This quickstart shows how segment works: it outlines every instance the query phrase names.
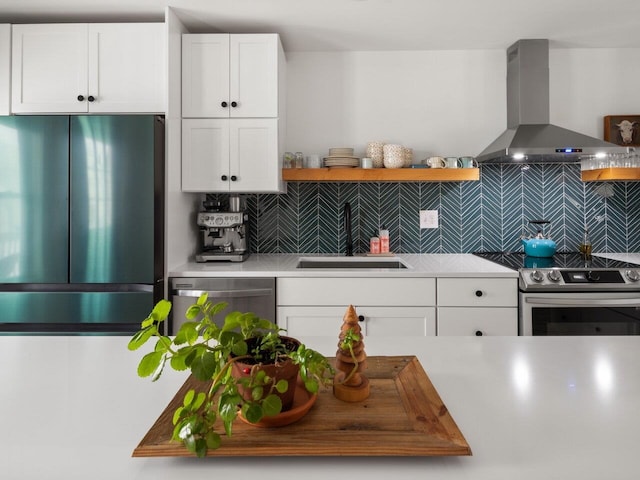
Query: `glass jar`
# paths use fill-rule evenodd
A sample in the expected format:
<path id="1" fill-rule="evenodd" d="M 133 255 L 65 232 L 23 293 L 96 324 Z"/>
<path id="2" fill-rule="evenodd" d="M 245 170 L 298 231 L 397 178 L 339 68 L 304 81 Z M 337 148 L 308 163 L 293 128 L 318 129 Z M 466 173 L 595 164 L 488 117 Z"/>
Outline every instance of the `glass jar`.
<path id="1" fill-rule="evenodd" d="M 295 160 L 295 155 L 291 152 L 285 152 L 283 158 L 283 168 L 293 168 Z"/>
<path id="2" fill-rule="evenodd" d="M 304 161 L 304 157 L 302 152 L 296 152 L 295 155 L 295 161 L 294 159 L 295 168 L 303 168 Z"/>

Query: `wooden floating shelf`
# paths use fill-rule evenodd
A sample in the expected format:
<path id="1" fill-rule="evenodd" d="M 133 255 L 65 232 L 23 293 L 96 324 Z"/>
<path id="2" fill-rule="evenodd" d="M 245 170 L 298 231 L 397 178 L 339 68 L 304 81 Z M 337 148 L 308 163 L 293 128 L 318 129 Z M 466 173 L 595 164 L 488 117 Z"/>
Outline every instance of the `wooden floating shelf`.
<path id="1" fill-rule="evenodd" d="M 640 181 L 640 168 L 618 168 L 612 167 L 610 168 L 587 170 L 583 170 L 581 173 L 582 177 L 582 181 Z"/>
<path id="2" fill-rule="evenodd" d="M 421 169 L 403 168 L 396 169 L 380 168 L 369 169 L 355 168 L 333 168 L 299 169 L 282 169 L 282 177 L 284 181 L 299 182 L 400 182 L 408 181 L 439 182 L 478 181 L 480 176 L 479 168 L 439 169 L 425 168 Z"/>

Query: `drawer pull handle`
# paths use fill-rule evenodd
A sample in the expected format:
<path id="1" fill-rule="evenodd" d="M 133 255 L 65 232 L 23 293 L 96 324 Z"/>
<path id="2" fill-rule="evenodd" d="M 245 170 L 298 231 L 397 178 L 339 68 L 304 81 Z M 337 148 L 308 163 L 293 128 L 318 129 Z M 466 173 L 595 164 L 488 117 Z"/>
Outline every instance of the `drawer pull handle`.
<path id="1" fill-rule="evenodd" d="M 366 318 L 362 315 L 359 315 L 358 318 L 359 322 L 363 322 L 365 319 Z"/>
<path id="2" fill-rule="evenodd" d="M 475 333 L 475 336 L 483 336 L 483 332 L 479 330 L 478 329 Z"/>
<path id="3" fill-rule="evenodd" d="M 477 297 L 481 297 L 483 296 L 483 292 L 481 290 L 477 290 L 476 289 L 475 294 Z"/>

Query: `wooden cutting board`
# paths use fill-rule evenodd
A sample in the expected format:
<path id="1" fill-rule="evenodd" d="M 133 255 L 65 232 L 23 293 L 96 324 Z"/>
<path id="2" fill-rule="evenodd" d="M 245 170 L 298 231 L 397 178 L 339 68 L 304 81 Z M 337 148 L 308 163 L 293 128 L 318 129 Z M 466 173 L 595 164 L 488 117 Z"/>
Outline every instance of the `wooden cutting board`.
<path id="1" fill-rule="evenodd" d="M 208 452 L 208 456 L 442 456 L 471 455 L 471 449 L 418 360 L 415 356 L 368 357 L 366 374 L 370 381 L 371 394 L 367 400 L 357 403 L 346 403 L 334 398 L 331 389 L 322 389 L 315 404 L 307 415 L 297 422 L 288 426 L 271 428 L 257 428 L 238 421 L 234 423 L 232 437 L 222 436 L 222 447 Z M 193 456 L 182 444 L 171 440 L 173 411 L 180 405 L 187 390 L 204 384 L 190 376 L 133 452 L 133 457 L 180 456 Z"/>

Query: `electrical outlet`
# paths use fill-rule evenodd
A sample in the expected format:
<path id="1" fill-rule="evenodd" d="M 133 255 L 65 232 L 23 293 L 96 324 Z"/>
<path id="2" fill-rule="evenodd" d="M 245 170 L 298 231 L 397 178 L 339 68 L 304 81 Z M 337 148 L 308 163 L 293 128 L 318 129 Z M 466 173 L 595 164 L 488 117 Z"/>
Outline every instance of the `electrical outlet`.
<path id="1" fill-rule="evenodd" d="M 420 210 L 420 229 L 427 229 L 438 228 L 438 210 Z"/>

